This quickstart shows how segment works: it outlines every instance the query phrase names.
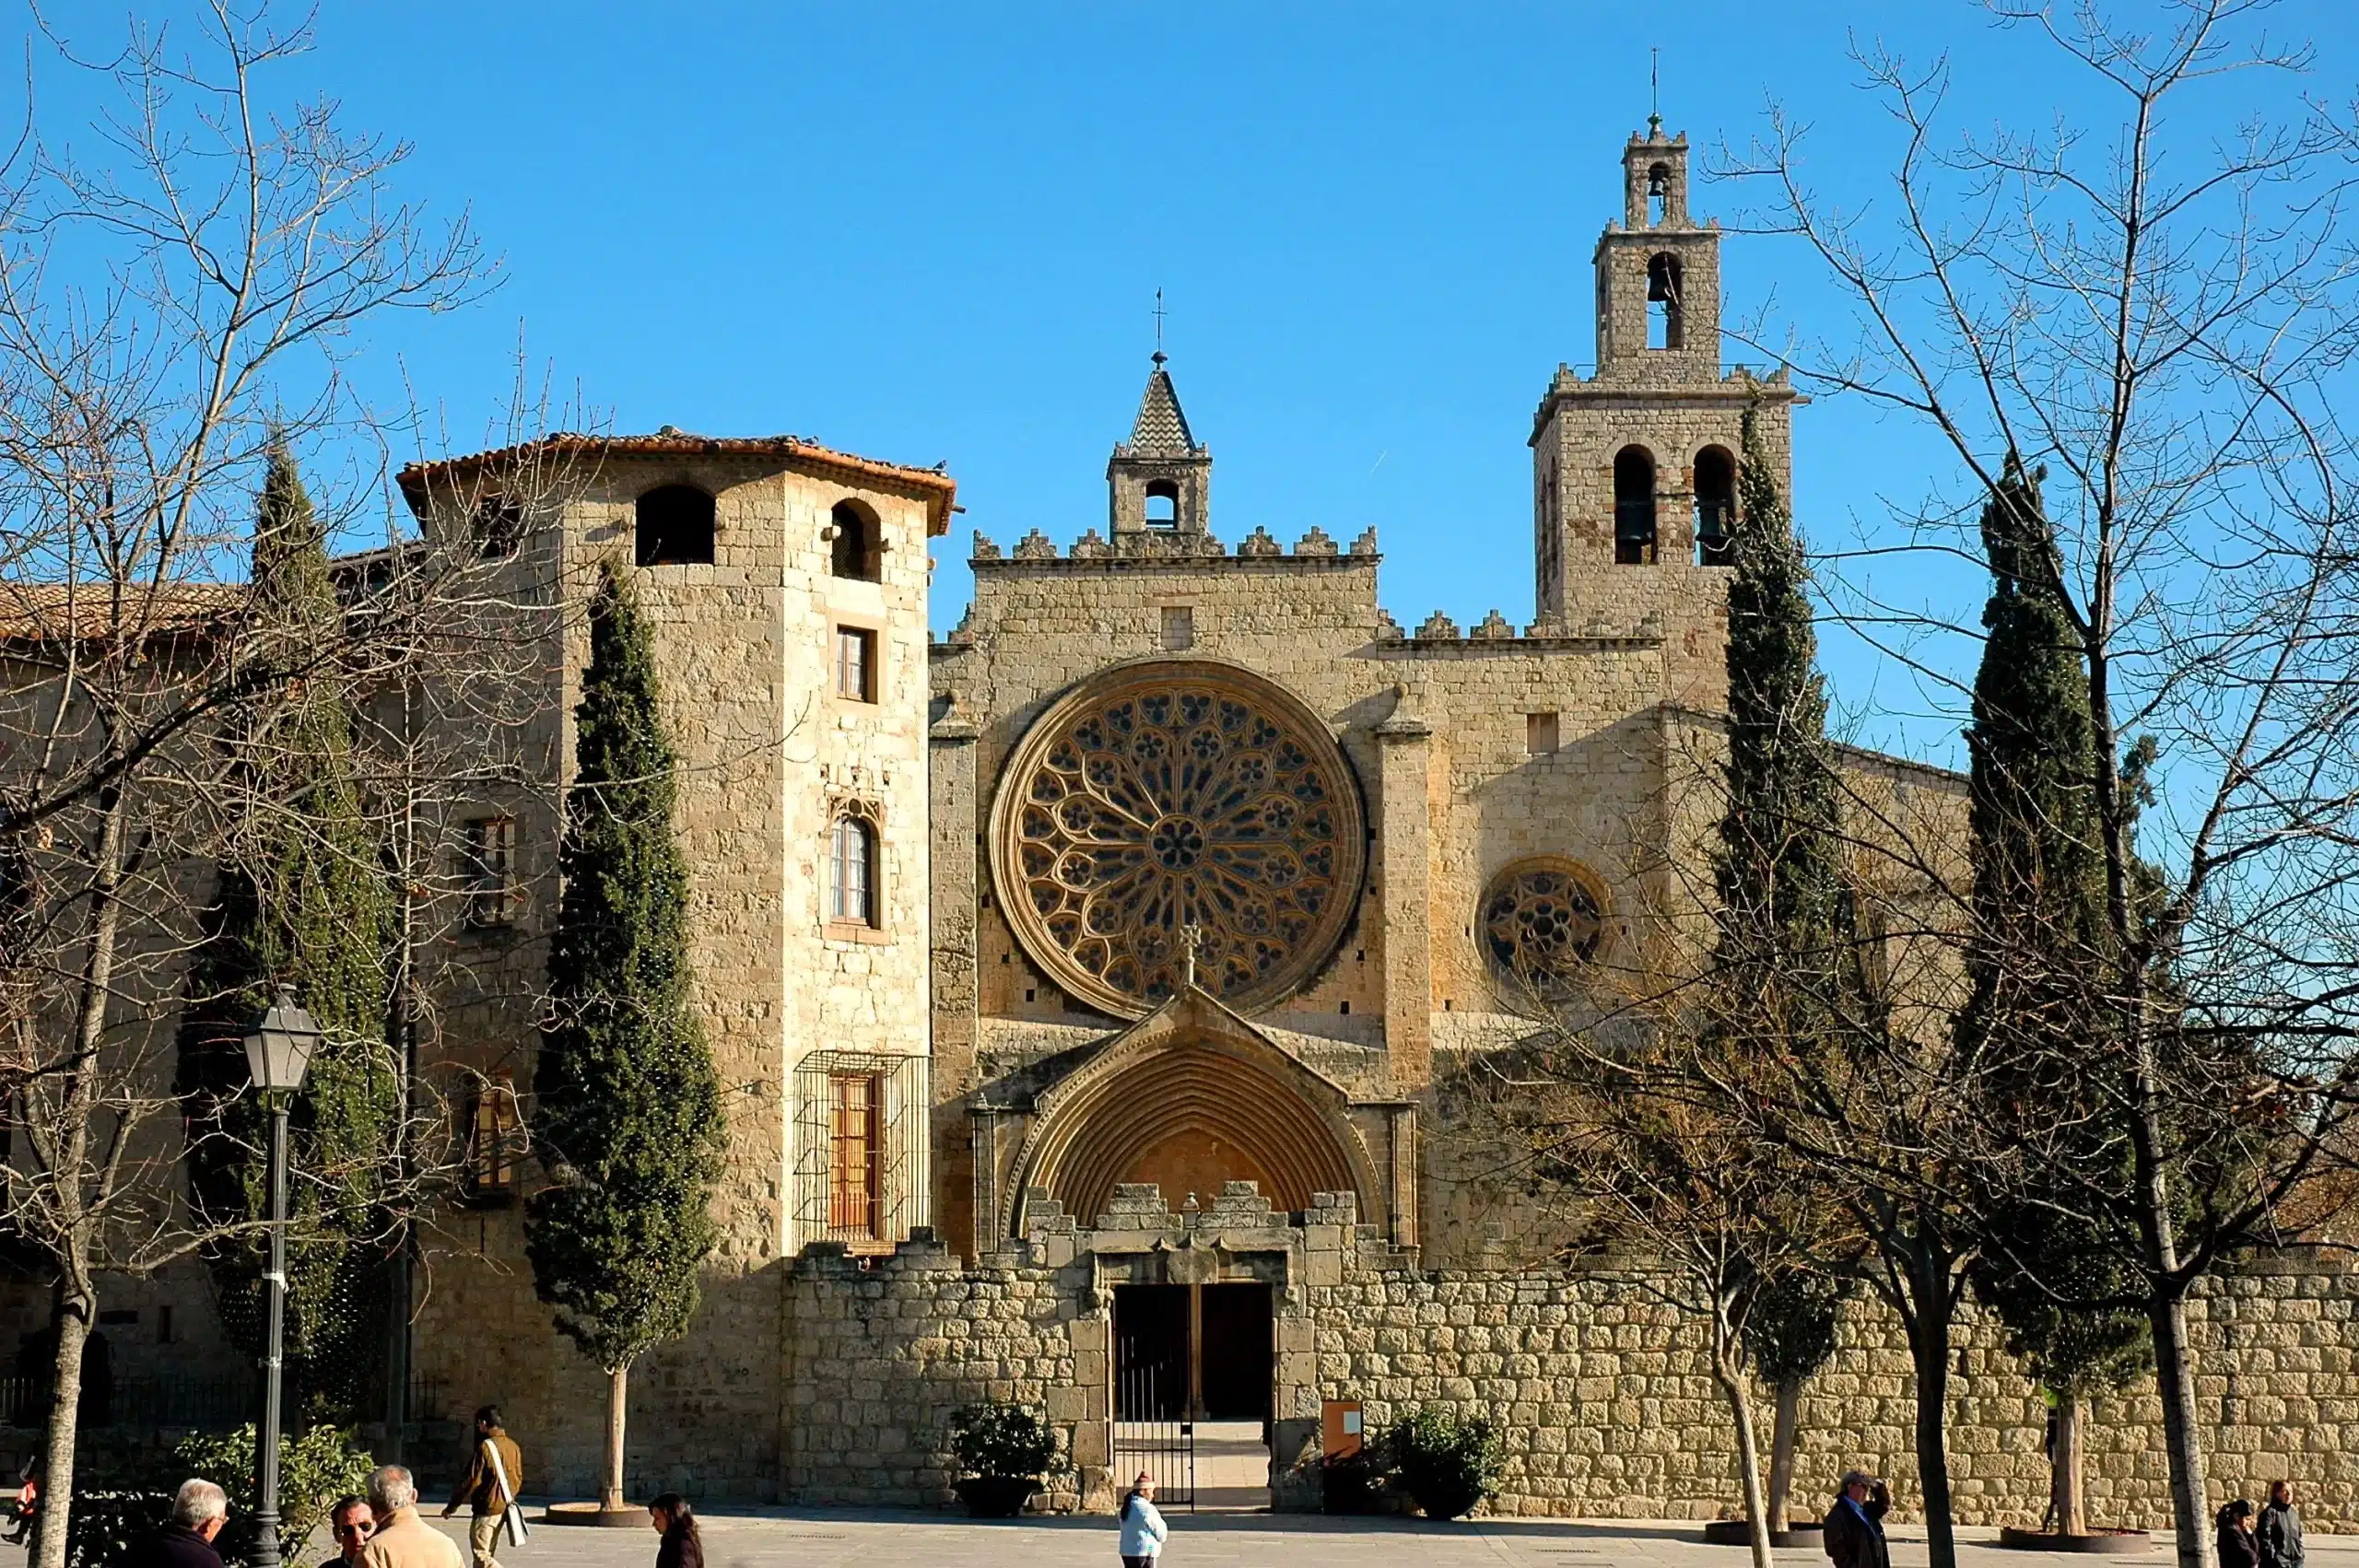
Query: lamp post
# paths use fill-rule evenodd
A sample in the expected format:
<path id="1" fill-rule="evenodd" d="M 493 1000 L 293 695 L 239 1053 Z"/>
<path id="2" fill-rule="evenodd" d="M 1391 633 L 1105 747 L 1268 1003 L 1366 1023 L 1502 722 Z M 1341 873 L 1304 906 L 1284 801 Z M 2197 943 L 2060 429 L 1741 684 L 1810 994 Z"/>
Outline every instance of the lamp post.
<path id="1" fill-rule="evenodd" d="M 285 1229 L 288 1205 L 287 1145 L 289 1097 L 300 1088 L 311 1055 L 323 1035 L 311 1015 L 298 1004 L 292 988 L 282 983 L 271 1006 L 264 1012 L 244 1041 L 252 1082 L 264 1100 L 270 1114 L 269 1185 L 269 1263 L 265 1278 L 267 1301 L 264 1398 L 257 1436 L 257 1539 L 252 1557 L 253 1568 L 278 1568 L 280 1558 L 277 1532 L 286 1261 Z"/>

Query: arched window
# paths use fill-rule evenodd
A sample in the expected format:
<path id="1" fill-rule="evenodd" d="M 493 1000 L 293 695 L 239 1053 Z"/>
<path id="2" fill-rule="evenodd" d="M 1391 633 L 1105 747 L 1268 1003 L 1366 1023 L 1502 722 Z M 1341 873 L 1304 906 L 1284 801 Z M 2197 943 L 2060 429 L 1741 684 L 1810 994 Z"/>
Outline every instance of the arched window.
<path id="1" fill-rule="evenodd" d="M 1655 255 L 1648 263 L 1649 347 L 1660 349 L 1679 349 L 1684 347 L 1683 271 L 1679 258 L 1667 252 Z"/>
<path id="2" fill-rule="evenodd" d="M 1651 564 L 1656 560 L 1657 537 L 1654 459 L 1645 447 L 1634 445 L 1622 449 L 1615 456 L 1614 467 L 1614 480 L 1615 562 L 1619 565 Z"/>
<path id="3" fill-rule="evenodd" d="M 831 832 L 829 919 L 836 923 L 877 927 L 876 841 L 874 825 L 859 817 L 848 814 L 838 816 Z"/>
<path id="4" fill-rule="evenodd" d="M 831 575 L 838 578 L 874 581 L 881 576 L 881 528 L 874 514 L 859 502 L 845 499 L 831 509 Z"/>
<path id="5" fill-rule="evenodd" d="M 1671 175 L 1668 165 L 1658 163 L 1649 170 L 1647 192 L 1648 203 L 1648 219 L 1649 227 L 1661 227 L 1666 215 Z"/>
<path id="6" fill-rule="evenodd" d="M 1735 461 L 1725 448 L 1712 445 L 1699 451 L 1695 462 L 1695 534 L 1696 565 L 1725 566 L 1731 564 L 1731 544 L 1735 517 Z"/>
<path id="7" fill-rule="evenodd" d="M 713 496 L 689 485 L 668 485 L 640 495 L 636 503 L 635 559 L 640 567 L 699 564 L 710 565 L 714 561 L 715 504 Z"/>
<path id="8" fill-rule="evenodd" d="M 1178 525 L 1179 486 L 1175 481 L 1158 479 L 1148 482 L 1145 489 L 1144 518 L 1146 525 L 1153 528 L 1176 529 Z"/>

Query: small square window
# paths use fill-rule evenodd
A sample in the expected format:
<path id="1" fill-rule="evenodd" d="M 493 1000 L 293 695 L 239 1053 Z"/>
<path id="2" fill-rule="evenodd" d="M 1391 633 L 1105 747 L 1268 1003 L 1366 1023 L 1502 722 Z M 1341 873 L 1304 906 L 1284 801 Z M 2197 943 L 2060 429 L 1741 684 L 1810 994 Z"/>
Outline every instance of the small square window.
<path id="1" fill-rule="evenodd" d="M 1559 750 L 1560 743 L 1559 715 L 1555 711 L 1527 714 L 1527 749 L 1531 755 L 1553 755 Z"/>
<path id="2" fill-rule="evenodd" d="M 1161 608 L 1161 643 L 1164 649 L 1170 651 L 1186 650 L 1193 646 L 1194 635 L 1192 606 L 1167 606 Z"/>
<path id="3" fill-rule="evenodd" d="M 838 626 L 836 633 L 834 692 L 841 699 L 863 703 L 876 702 L 876 632 L 863 628 Z"/>

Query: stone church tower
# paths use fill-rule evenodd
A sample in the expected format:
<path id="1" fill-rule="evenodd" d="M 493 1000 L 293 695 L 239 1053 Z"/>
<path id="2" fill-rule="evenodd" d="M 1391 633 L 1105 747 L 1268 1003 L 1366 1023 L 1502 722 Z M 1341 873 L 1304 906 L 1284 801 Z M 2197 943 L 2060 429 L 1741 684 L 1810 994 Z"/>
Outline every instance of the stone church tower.
<path id="1" fill-rule="evenodd" d="M 1790 409 L 1798 400 L 1781 369 L 1764 377 L 1721 369 L 1719 230 L 1690 216 L 1687 140 L 1662 135 L 1658 121 L 1623 148 L 1623 217 L 1606 226 L 1595 247 L 1595 366 L 1588 378 L 1561 364 L 1535 415 L 1533 434 L 1535 603 L 1540 619 L 1574 626 L 1627 605 L 1660 619 L 1692 652 L 1711 648 L 1710 659 L 1694 664 L 1688 701 L 1719 707 L 1717 634 L 1706 626 L 1722 614 L 1722 585 L 1707 568 L 1726 565 L 1743 413 L 1755 409 L 1761 443 L 1776 465 L 1781 490 L 1790 495 Z"/>

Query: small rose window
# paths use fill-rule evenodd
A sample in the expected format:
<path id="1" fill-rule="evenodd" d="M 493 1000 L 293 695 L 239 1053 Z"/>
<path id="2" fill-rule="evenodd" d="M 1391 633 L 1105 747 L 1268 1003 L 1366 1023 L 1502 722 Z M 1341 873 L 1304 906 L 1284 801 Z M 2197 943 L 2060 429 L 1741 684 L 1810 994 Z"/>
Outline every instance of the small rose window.
<path id="1" fill-rule="evenodd" d="M 1588 870 L 1567 860 L 1543 859 L 1514 862 L 1496 875 L 1483 899 L 1477 927 L 1477 939 L 1493 973 L 1510 998 L 1564 1000 L 1576 993 L 1605 942 L 1607 902 L 1602 885 Z"/>

